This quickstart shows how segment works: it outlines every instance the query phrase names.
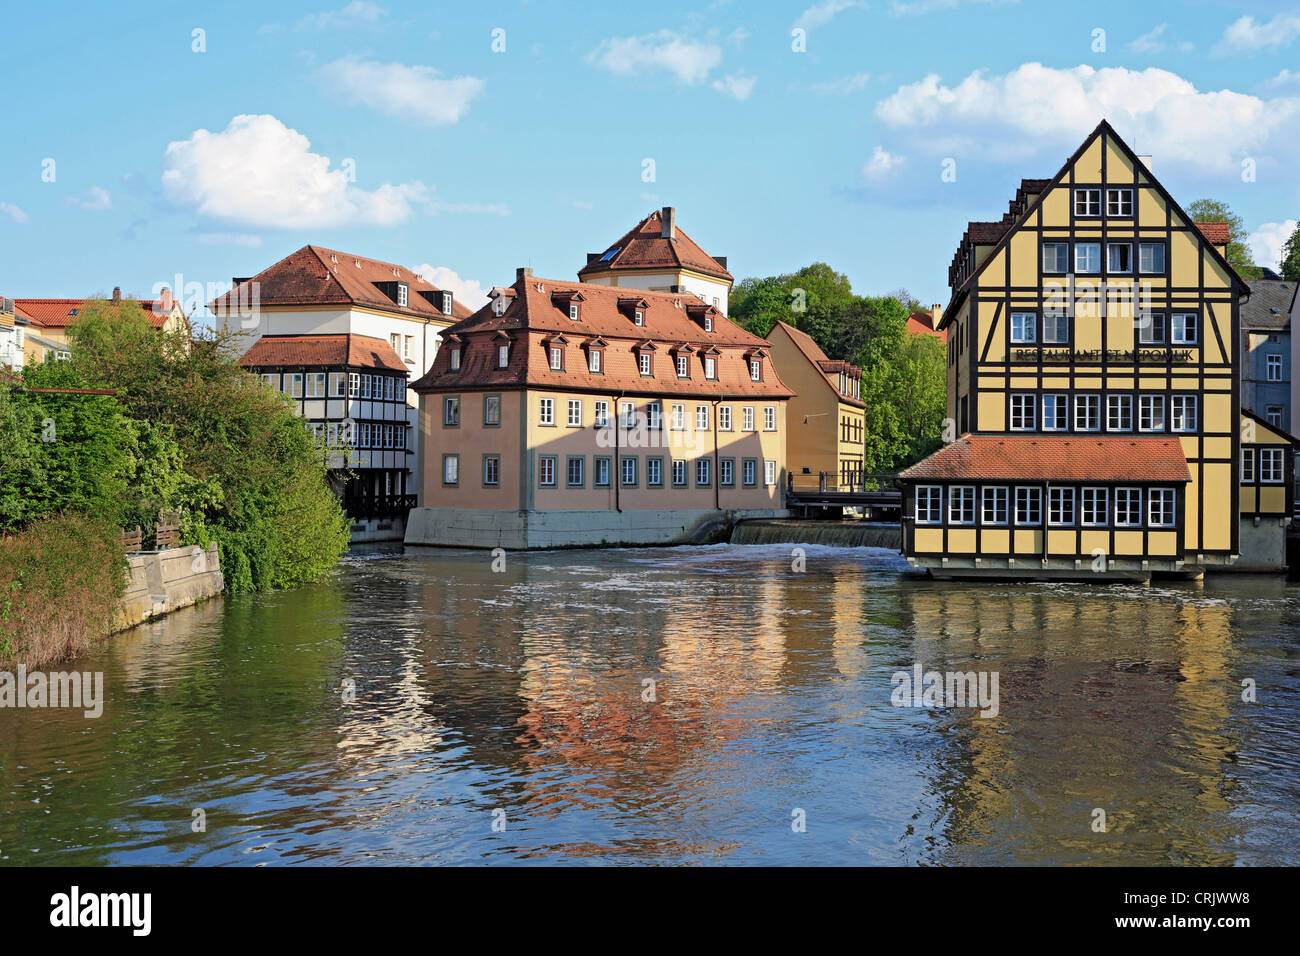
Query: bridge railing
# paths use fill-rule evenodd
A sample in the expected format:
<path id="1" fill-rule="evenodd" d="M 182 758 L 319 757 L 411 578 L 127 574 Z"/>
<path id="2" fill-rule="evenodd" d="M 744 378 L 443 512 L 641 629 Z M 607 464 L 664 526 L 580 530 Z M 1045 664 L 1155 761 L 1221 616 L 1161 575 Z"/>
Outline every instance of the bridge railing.
<path id="1" fill-rule="evenodd" d="M 836 493 L 864 493 L 874 491 L 887 491 L 895 489 L 896 473 L 865 474 L 856 476 L 856 480 L 845 482 L 837 474 L 822 472 L 815 474 L 797 474 L 793 472 L 787 472 L 787 492 L 794 495 Z"/>

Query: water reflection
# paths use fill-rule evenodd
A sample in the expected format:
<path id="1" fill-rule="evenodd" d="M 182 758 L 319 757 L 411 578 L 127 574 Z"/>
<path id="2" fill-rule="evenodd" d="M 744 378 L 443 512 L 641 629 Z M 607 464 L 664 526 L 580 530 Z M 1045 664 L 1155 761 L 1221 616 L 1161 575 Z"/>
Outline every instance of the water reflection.
<path id="1" fill-rule="evenodd" d="M 99 722 L 64 712 L 0 712 L 0 859 L 4 862 L 464 862 L 1185 863 L 1296 862 L 1297 589 L 1275 581 L 1224 578 L 1204 589 L 936 584 L 902 577 L 896 555 L 868 549 L 806 548 L 807 570 L 794 570 L 791 546 L 513 554 L 499 573 L 486 553 L 355 554 L 328 583 L 294 592 L 214 601 L 118 639 L 77 666 L 105 671 L 110 700 Z M 975 711 L 893 708 L 889 676 L 918 662 L 926 669 L 999 673 L 1000 715 L 985 721 Z M 1258 703 L 1241 701 L 1242 678 L 1258 682 Z M 1094 809 L 1107 811 L 1107 833 L 1092 832 Z M 194 807 L 206 812 L 207 831 L 191 830 Z M 794 812 L 806 814 L 806 833 L 790 828 Z"/>

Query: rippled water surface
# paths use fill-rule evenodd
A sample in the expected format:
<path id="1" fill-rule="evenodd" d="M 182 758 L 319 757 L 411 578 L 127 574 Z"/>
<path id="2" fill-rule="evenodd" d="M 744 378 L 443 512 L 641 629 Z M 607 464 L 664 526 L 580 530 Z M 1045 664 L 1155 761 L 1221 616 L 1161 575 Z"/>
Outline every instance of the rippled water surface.
<path id="1" fill-rule="evenodd" d="M 794 572 L 789 544 L 510 555 L 500 574 L 484 552 L 353 553 L 328 581 L 298 591 L 220 599 L 119 636 L 74 666 L 104 673 L 108 701 L 98 721 L 69 710 L 0 710 L 0 863 L 10 864 L 569 863 L 987 863 L 1300 864 L 1300 588 L 1275 580 L 1220 577 L 1204 586 L 948 585 L 902 577 L 898 555 L 873 549 L 806 548 L 807 570 Z M 1001 712 L 990 720 L 969 709 L 895 708 L 890 676 L 919 662 L 928 670 L 997 672 Z M 1095 808 L 1107 812 L 1107 833 L 1092 831 Z M 1257 702 L 1242 702 L 1244 679 L 1256 683 Z M 191 832 L 196 807 L 206 814 L 206 832 Z"/>

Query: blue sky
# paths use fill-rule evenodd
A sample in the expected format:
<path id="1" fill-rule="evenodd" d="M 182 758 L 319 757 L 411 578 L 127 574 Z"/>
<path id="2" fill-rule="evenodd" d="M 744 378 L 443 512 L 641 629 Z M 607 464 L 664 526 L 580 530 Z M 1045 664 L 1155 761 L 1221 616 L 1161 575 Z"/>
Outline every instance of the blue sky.
<path id="1" fill-rule="evenodd" d="M 420 268 L 468 299 L 530 263 L 538 274 L 566 278 L 654 208 L 674 204 L 681 226 L 739 277 L 786 272 L 820 259 L 848 274 L 857 292 L 879 294 L 904 286 L 925 302 L 947 302 L 946 269 L 967 219 L 999 219 L 1020 178 L 1051 176 L 1104 114 L 1182 202 L 1209 195 L 1231 203 L 1251 229 L 1257 261 L 1268 261 L 1300 213 L 1300 3 L 981 2 L 974 0 L 763 3 L 426 3 L 313 0 L 288 4 L 22 4 L 7 11 L 0 47 L 6 66 L 4 144 L 0 151 L 0 293 L 12 297 L 82 296 L 112 290 L 145 296 L 180 273 L 189 294 L 260 270 L 307 242 Z"/>

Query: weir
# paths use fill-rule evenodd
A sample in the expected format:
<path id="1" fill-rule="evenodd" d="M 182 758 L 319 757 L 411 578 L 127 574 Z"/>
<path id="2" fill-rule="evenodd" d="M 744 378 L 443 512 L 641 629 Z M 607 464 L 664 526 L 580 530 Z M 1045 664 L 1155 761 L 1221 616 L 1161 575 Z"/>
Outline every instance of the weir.
<path id="1" fill-rule="evenodd" d="M 770 519 L 758 519 L 738 522 L 733 528 L 730 538 L 731 544 L 772 544 L 776 543 L 811 544 L 834 547 L 876 547 L 897 550 L 901 548 L 901 527 L 897 524 L 859 521 L 810 521 Z"/>

